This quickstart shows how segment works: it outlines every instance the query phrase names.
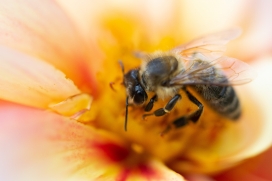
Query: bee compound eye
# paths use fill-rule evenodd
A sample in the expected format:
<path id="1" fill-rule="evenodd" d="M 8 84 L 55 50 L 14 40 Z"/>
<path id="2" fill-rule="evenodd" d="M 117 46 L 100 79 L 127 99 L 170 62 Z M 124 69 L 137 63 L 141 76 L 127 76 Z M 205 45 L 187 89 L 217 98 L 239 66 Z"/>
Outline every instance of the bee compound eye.
<path id="1" fill-rule="evenodd" d="M 147 98 L 147 93 L 146 95 L 145 91 L 137 91 L 133 99 L 134 103 L 139 105 L 144 103 L 145 102 Z"/>

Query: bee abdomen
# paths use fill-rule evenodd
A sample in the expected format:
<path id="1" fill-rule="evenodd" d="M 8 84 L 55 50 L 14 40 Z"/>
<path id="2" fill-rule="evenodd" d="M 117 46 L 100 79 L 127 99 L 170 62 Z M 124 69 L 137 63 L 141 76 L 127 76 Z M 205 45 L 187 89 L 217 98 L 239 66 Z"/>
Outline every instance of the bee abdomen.
<path id="1" fill-rule="evenodd" d="M 241 113 L 240 103 L 237 95 L 236 94 L 234 89 L 230 86 L 225 86 L 205 85 L 195 85 L 197 86 L 192 86 L 196 91 L 197 93 L 201 95 L 210 107 L 223 116 L 234 120 L 238 119 L 240 117 Z"/>

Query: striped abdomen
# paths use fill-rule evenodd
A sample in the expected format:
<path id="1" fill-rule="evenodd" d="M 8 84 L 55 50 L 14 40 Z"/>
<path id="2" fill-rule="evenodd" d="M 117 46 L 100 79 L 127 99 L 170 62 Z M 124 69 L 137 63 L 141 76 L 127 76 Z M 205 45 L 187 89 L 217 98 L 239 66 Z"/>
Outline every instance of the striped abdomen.
<path id="1" fill-rule="evenodd" d="M 229 118 L 234 120 L 239 118 L 241 114 L 241 110 L 239 100 L 232 86 L 226 86 L 206 85 L 193 85 L 195 86 L 191 86 L 196 92 L 204 98 L 208 105 L 212 108 L 217 112 L 225 117 Z"/>

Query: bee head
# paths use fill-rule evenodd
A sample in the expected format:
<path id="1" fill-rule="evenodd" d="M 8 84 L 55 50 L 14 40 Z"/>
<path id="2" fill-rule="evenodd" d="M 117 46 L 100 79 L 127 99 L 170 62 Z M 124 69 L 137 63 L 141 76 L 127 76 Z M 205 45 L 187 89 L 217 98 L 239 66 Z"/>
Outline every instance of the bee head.
<path id="1" fill-rule="evenodd" d="M 125 132 L 127 129 L 128 113 L 129 99 L 132 100 L 133 104 L 137 105 L 141 105 L 146 101 L 148 97 L 146 92 L 144 88 L 141 84 L 139 78 L 139 70 L 137 69 L 133 69 L 131 70 L 125 74 L 124 75 L 124 85 L 126 88 L 127 95 L 126 104 L 125 122 L 124 126 Z"/>
<path id="2" fill-rule="evenodd" d="M 124 75 L 124 84 L 126 88 L 126 91 L 128 96 L 132 101 L 135 105 L 141 105 L 146 101 L 148 97 L 146 92 L 144 88 L 141 84 L 139 80 L 139 70 L 137 69 L 133 69 Z"/>

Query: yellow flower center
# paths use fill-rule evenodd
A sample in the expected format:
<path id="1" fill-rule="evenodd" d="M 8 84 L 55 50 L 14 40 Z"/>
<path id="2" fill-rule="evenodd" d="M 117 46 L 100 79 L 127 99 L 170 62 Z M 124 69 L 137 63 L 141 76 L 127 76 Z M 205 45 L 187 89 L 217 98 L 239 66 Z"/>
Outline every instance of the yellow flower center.
<path id="1" fill-rule="evenodd" d="M 74 115 L 65 114 L 77 119 L 81 122 L 85 124 L 117 135 L 125 141 L 129 145 L 129 150 L 133 152 L 134 157 L 129 157 L 123 162 L 126 164 L 137 163 L 147 155 L 154 157 L 162 161 L 170 167 L 179 172 L 204 172 L 208 173 L 215 172 L 229 166 L 221 163 L 222 159 L 233 153 L 233 150 L 238 150 L 241 142 L 242 136 L 236 127 L 236 123 L 225 118 L 213 111 L 199 95 L 190 90 L 204 106 L 204 110 L 200 118 L 197 123 L 190 122 L 186 125 L 179 128 L 173 127 L 173 122 L 179 118 L 187 115 L 197 110 L 197 106 L 191 102 L 183 91 L 180 91 L 182 98 L 172 110 L 163 116 L 157 117 L 153 115 L 149 116 L 143 119 L 145 105 L 141 106 L 129 105 L 127 131 L 124 130 L 124 125 L 126 113 L 126 92 L 123 82 L 123 73 L 119 61 L 123 61 L 125 72 L 126 72 L 141 65 L 141 60 L 136 58 L 134 55 L 139 50 L 150 52 L 158 50 L 168 50 L 180 44 L 181 37 L 172 37 L 166 34 L 158 38 L 148 39 L 148 30 L 144 30 L 138 27 L 134 20 L 123 16 L 112 16 L 103 20 L 103 38 L 100 42 L 100 45 L 105 54 L 105 59 L 102 68 L 97 74 L 98 88 L 99 95 L 93 99 L 90 112 L 88 95 L 79 95 L 84 100 L 77 109 L 82 111 Z M 151 113 L 159 108 L 163 108 L 170 99 L 166 97 L 165 101 L 160 99 L 154 104 L 154 108 L 149 113 Z M 148 92 L 148 100 L 155 94 L 151 92 Z M 51 107 L 61 109 L 58 104 Z"/>
<path id="2" fill-rule="evenodd" d="M 103 65 L 103 69 L 97 75 L 98 82 L 100 83 L 99 88 L 100 94 L 94 101 L 92 105 L 92 112 L 95 112 L 92 121 L 88 123 L 97 128 L 109 131 L 120 136 L 127 141 L 136 152 L 139 150 L 158 158 L 166 163 L 170 166 L 177 167 L 174 163 L 177 159 L 184 160 L 178 166 L 179 170 L 184 171 L 193 171 L 214 170 L 215 165 L 213 161 L 220 157 L 221 147 L 218 143 L 224 134 L 224 130 L 228 129 L 236 124 L 222 117 L 209 108 L 198 95 L 194 94 L 204 105 L 204 111 L 199 121 L 196 123 L 189 122 L 189 124 L 177 129 L 173 127 L 162 136 L 167 127 L 173 123 L 176 119 L 189 114 L 197 110 L 197 106 L 190 102 L 187 96 L 181 91 L 182 98 L 177 104 L 173 110 L 161 117 L 149 116 L 143 119 L 144 111 L 144 106 L 129 106 L 127 132 L 124 129 L 126 98 L 126 91 L 123 82 L 123 74 L 118 61 L 122 61 L 126 72 L 141 65 L 141 61 L 134 56 L 135 51 L 139 50 L 150 51 L 154 51 L 158 48 L 142 34 L 144 31 L 135 26 L 132 19 L 127 19 L 118 16 L 105 20 L 104 29 L 109 31 L 104 32 L 106 40 L 101 40 L 101 46 L 105 53 L 106 58 Z M 159 42 L 159 50 L 165 50 L 178 45 L 173 41 L 175 37 L 163 36 Z M 163 100 L 159 100 L 155 103 L 151 113 L 156 109 L 164 107 L 170 98 Z M 155 94 L 151 92 L 148 95 L 148 100 Z M 239 139 L 239 135 L 235 136 Z M 134 148 L 137 144 L 137 149 Z"/>

